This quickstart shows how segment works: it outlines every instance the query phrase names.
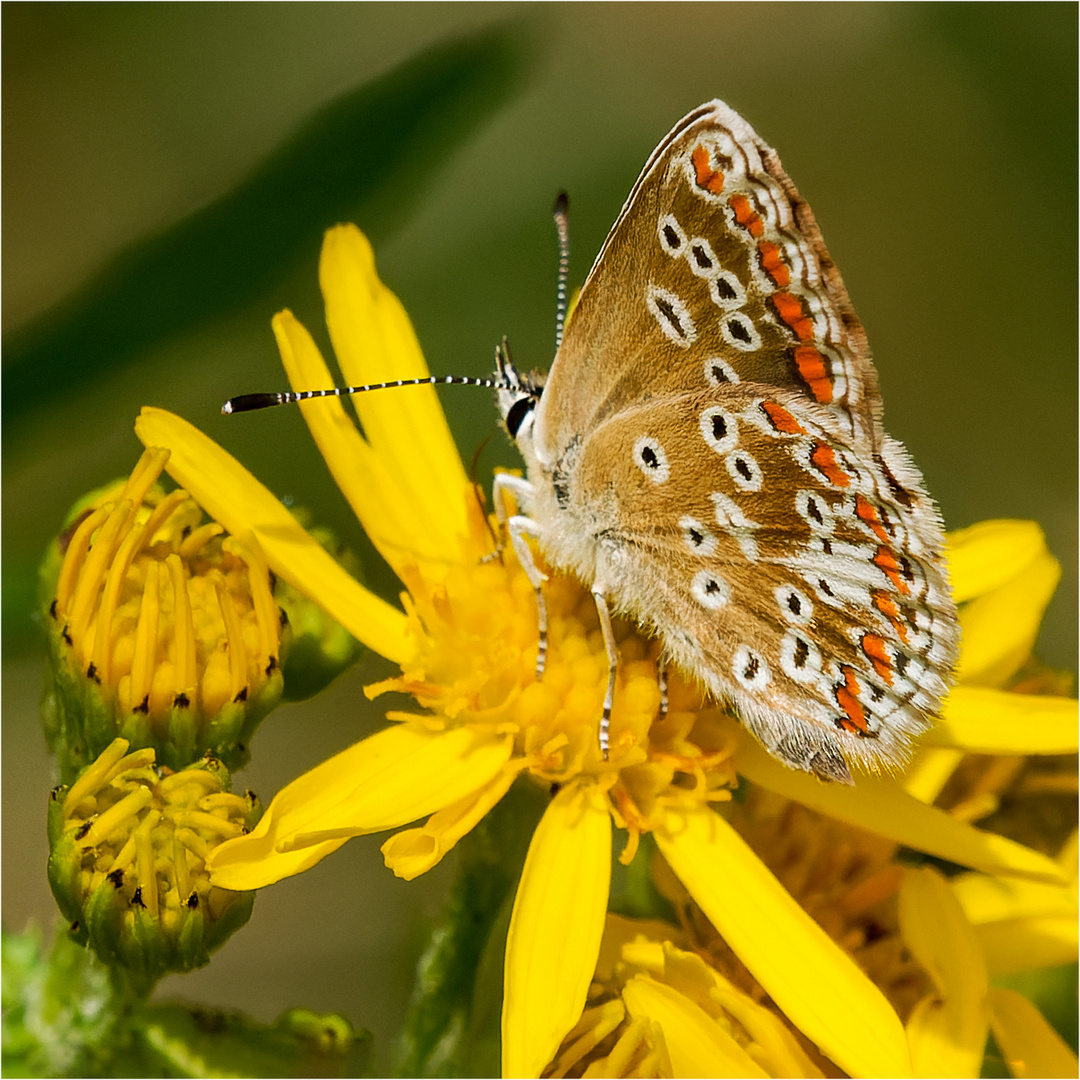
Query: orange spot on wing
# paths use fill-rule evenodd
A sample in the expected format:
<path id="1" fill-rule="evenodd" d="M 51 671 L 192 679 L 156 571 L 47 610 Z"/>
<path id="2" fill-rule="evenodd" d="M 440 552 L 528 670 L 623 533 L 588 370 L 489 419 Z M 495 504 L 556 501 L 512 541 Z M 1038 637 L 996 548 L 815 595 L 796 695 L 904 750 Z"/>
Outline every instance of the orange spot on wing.
<path id="1" fill-rule="evenodd" d="M 885 643 L 880 636 L 868 633 L 863 636 L 861 644 L 864 653 L 871 661 L 877 674 L 889 685 L 893 684 L 892 667 L 892 662 L 886 650 Z"/>
<path id="2" fill-rule="evenodd" d="M 764 225 L 760 217 L 751 205 L 750 200 L 744 195 L 736 195 L 729 200 L 729 204 L 734 212 L 737 220 L 754 238 L 760 238 L 764 231 Z"/>
<path id="3" fill-rule="evenodd" d="M 872 561 L 877 566 L 887 575 L 897 589 L 904 595 L 908 595 L 910 591 L 908 586 L 901 576 L 898 562 L 892 549 L 880 544 Z"/>
<path id="4" fill-rule="evenodd" d="M 907 642 L 908 638 L 907 628 L 894 601 L 882 590 L 873 590 L 872 597 L 874 606 L 889 619 L 901 641 Z"/>
<path id="5" fill-rule="evenodd" d="M 789 434 L 804 434 L 805 430 L 790 412 L 776 402 L 762 401 L 761 407 L 768 417 L 771 424 L 778 431 Z"/>
<path id="6" fill-rule="evenodd" d="M 777 292 L 771 298 L 772 302 L 782 320 L 795 334 L 801 342 L 808 342 L 813 336 L 813 326 L 811 320 L 804 314 L 802 301 L 788 292 Z"/>
<path id="7" fill-rule="evenodd" d="M 887 544 L 890 539 L 881 522 L 876 510 L 861 494 L 856 497 L 856 513 L 859 518 L 870 526 L 881 541 Z"/>
<path id="8" fill-rule="evenodd" d="M 758 250 L 762 265 L 765 270 L 777 285 L 782 288 L 786 288 L 790 283 L 791 278 L 789 269 L 785 264 L 781 256 L 779 246 L 772 242 L 761 240 L 758 244 Z"/>
<path id="9" fill-rule="evenodd" d="M 698 145 L 692 152 L 691 159 L 695 170 L 697 186 L 714 194 L 720 194 L 724 188 L 725 178 L 722 172 L 711 167 L 708 150 L 702 145 Z"/>
<path id="10" fill-rule="evenodd" d="M 816 400 L 823 403 L 830 403 L 833 399 L 833 385 L 825 359 L 819 351 L 812 346 L 806 345 L 795 346 L 793 354 L 800 375 L 810 388 Z"/>
<path id="11" fill-rule="evenodd" d="M 836 688 L 835 693 L 836 699 L 845 716 L 838 721 L 843 729 L 853 733 L 862 734 L 868 734 L 869 730 L 864 709 L 857 696 L 860 688 L 854 670 L 847 666 L 841 666 L 840 670 L 844 677 L 844 684 Z"/>
<path id="12" fill-rule="evenodd" d="M 850 477 L 837 465 L 833 449 L 826 443 L 818 441 L 814 450 L 811 455 L 811 462 L 834 486 L 845 487 L 850 483 Z"/>

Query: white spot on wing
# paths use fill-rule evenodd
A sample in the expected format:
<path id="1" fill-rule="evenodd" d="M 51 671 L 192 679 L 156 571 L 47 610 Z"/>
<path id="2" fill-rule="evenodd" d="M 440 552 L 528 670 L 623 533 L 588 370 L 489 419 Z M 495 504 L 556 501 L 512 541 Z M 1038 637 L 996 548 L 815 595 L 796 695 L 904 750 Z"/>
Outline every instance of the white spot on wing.
<path id="1" fill-rule="evenodd" d="M 686 306 L 676 294 L 668 290 L 649 284 L 646 291 L 646 299 L 647 305 L 665 335 L 680 347 L 687 348 L 696 340 L 697 332 Z"/>
<path id="2" fill-rule="evenodd" d="M 729 473 L 738 487 L 747 492 L 756 492 L 760 490 L 763 482 L 763 474 L 755 458 L 744 450 L 737 450 L 726 457 L 725 462 Z"/>
<path id="3" fill-rule="evenodd" d="M 703 556 L 708 556 L 714 554 L 717 544 L 717 538 L 708 528 L 691 516 L 684 516 L 679 521 L 679 527 L 682 531 L 684 540 L 687 546 L 693 553 Z"/>
<path id="4" fill-rule="evenodd" d="M 716 387 L 726 383 L 735 384 L 740 382 L 739 376 L 728 362 L 720 358 L 711 358 L 706 361 L 704 366 L 705 376 L 711 386 Z"/>
<path id="5" fill-rule="evenodd" d="M 658 484 L 666 482 L 670 475 L 670 468 L 666 454 L 659 442 L 650 436 L 641 436 L 635 443 L 633 449 L 633 456 L 634 462 L 647 478 Z"/>
<path id="6" fill-rule="evenodd" d="M 727 455 L 738 445 L 738 426 L 736 418 L 724 409 L 714 406 L 703 410 L 699 423 L 702 434 L 707 444 L 720 455 Z"/>
<path id="7" fill-rule="evenodd" d="M 732 668 L 735 679 L 744 689 L 753 692 L 759 692 L 765 689 L 771 680 L 771 673 L 763 656 L 745 645 L 741 645 L 735 652 L 732 662 Z"/>
<path id="8" fill-rule="evenodd" d="M 756 351 L 761 348 L 761 339 L 752 321 L 744 314 L 736 312 L 721 317 L 720 325 L 723 338 L 730 345 L 740 351 L 747 352 Z"/>
<path id="9" fill-rule="evenodd" d="M 711 571 L 702 570 L 694 578 L 691 585 L 692 594 L 706 609 L 717 610 L 723 607 L 729 601 L 731 593 L 728 584 Z"/>

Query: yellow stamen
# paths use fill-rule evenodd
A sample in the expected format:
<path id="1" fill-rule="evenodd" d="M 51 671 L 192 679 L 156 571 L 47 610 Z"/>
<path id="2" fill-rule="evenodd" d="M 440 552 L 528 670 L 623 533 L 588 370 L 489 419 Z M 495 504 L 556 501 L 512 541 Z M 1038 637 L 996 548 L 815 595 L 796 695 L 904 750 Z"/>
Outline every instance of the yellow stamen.
<path id="1" fill-rule="evenodd" d="M 145 706 L 149 710 L 152 685 L 152 675 L 156 665 L 160 614 L 160 564 L 156 561 L 150 561 L 147 566 L 146 578 L 142 594 L 131 669 L 128 701 L 124 703 L 126 712 Z"/>
<path id="2" fill-rule="evenodd" d="M 90 658 L 90 647 L 92 643 L 87 641 L 87 630 L 104 575 L 114 556 L 124 524 L 133 505 L 128 501 L 122 501 L 114 505 L 91 548 L 77 583 L 68 622 L 70 635 L 81 664 L 85 668 Z"/>
<path id="3" fill-rule="evenodd" d="M 67 618 L 73 590 L 90 549 L 90 539 L 94 532 L 98 530 L 107 518 L 113 504 L 108 504 L 95 510 L 82 520 L 68 542 L 57 584 L 57 613 L 62 618 Z"/>
<path id="4" fill-rule="evenodd" d="M 138 787 L 92 821 L 88 830 L 84 835 L 81 842 L 87 847 L 93 847 L 105 840 L 118 828 L 136 815 L 152 801 L 152 793 L 146 787 Z"/>
<path id="5" fill-rule="evenodd" d="M 190 599 L 188 592 L 184 564 L 178 555 L 174 553 L 165 558 L 173 590 L 175 643 L 173 661 L 174 666 L 172 684 L 174 700 L 182 695 L 187 695 L 190 704 L 194 704 L 193 699 L 197 686 L 196 669 L 195 634 Z"/>
<path id="6" fill-rule="evenodd" d="M 159 910 L 158 893 L 153 846 L 151 842 L 151 830 L 161 816 L 159 812 L 151 811 L 136 829 L 133 835 L 136 854 L 136 873 L 143 902 L 150 914 L 156 918 Z"/>
<path id="7" fill-rule="evenodd" d="M 67 815 L 86 798 L 94 796 L 107 782 L 113 766 L 123 759 L 129 745 L 126 740 L 118 738 L 114 740 L 104 752 L 94 761 L 71 787 L 67 793 L 64 804 L 64 814 Z"/>
<path id="8" fill-rule="evenodd" d="M 181 559 L 188 560 L 192 558 L 202 549 L 205 544 L 215 537 L 222 534 L 224 530 L 222 526 L 216 522 L 209 522 L 192 531 L 180 544 L 177 552 Z"/>
<path id="9" fill-rule="evenodd" d="M 238 615 L 224 582 L 219 575 L 214 582 L 216 593 L 224 624 L 226 639 L 224 645 L 228 663 L 229 675 L 229 701 L 236 701 L 247 684 L 248 665 L 243 634 Z"/>

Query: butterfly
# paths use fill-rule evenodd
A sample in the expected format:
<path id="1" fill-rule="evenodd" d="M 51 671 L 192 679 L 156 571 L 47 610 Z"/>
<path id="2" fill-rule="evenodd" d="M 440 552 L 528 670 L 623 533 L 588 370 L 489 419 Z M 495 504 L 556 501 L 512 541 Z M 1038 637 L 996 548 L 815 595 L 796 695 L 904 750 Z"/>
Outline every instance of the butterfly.
<path id="1" fill-rule="evenodd" d="M 515 551 L 537 591 L 544 642 L 543 578 L 527 541 L 533 537 L 550 567 L 577 576 L 595 596 L 611 668 L 600 739 L 606 757 L 617 658 L 610 615 L 624 615 L 660 638 L 664 657 L 732 710 L 768 751 L 785 764 L 827 780 L 852 783 L 851 764 L 873 771 L 899 766 L 940 708 L 958 652 L 959 628 L 948 582 L 942 520 L 904 446 L 883 432 L 878 382 L 864 332 L 812 214 L 771 149 L 735 111 L 717 99 L 694 110 L 677 123 L 649 158 L 592 267 L 547 376 L 518 372 L 505 349 L 498 352 L 497 399 L 503 421 L 526 463 L 526 476 L 497 478 L 496 507 L 511 493 L 521 511 L 503 515 Z"/>

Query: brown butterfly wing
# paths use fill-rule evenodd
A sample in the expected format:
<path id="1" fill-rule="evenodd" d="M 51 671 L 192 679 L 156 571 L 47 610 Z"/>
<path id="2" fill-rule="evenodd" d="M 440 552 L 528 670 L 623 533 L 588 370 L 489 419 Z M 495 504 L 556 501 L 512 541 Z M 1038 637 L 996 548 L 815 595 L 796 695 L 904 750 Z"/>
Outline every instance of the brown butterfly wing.
<path id="1" fill-rule="evenodd" d="M 601 423 L 582 443 L 568 491 L 569 512 L 593 517 L 598 546 L 595 579 L 619 611 L 657 631 L 674 663 L 734 709 L 767 748 L 786 763 L 834 779 L 848 779 L 845 759 L 876 770 L 905 759 L 912 736 L 927 728 L 945 693 L 958 646 L 955 612 L 945 579 L 933 506 L 915 485 L 900 498 L 856 450 L 831 433 L 831 415 L 789 392 L 765 394 L 734 384 L 639 404 Z"/>
<path id="2" fill-rule="evenodd" d="M 863 332 L 809 209 L 781 167 L 777 155 L 729 107 L 715 100 L 690 113 L 671 131 L 646 164 L 589 275 L 551 371 L 538 409 L 536 439 L 540 457 L 554 458 L 576 437 L 629 405 L 659 395 L 691 391 L 728 382 L 753 382 L 791 391 L 833 414 L 837 432 L 856 444 L 874 447 L 882 438 L 875 422 L 880 399 Z"/>

